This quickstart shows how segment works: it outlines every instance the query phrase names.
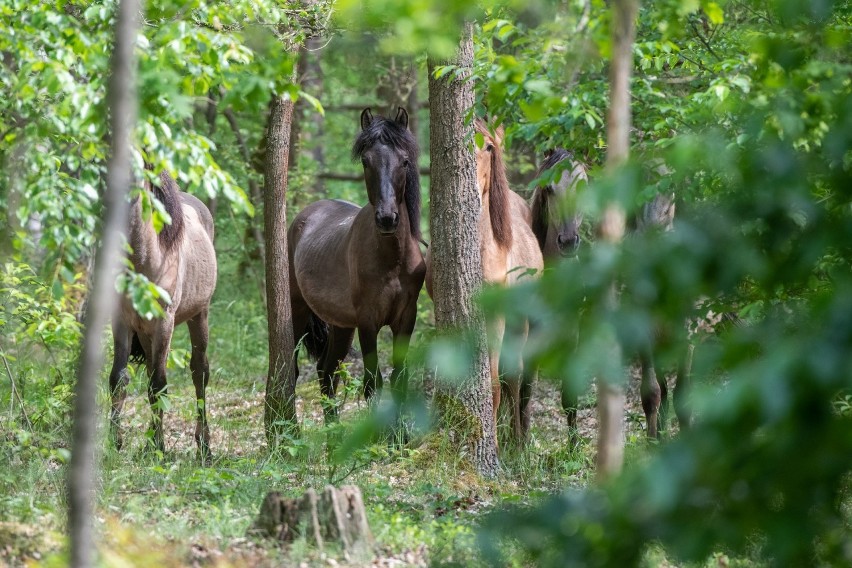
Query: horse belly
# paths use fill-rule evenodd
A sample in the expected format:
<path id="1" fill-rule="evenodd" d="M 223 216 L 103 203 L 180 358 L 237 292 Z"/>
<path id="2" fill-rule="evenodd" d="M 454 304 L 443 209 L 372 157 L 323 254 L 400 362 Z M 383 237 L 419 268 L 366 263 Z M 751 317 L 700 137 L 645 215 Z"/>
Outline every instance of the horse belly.
<path id="1" fill-rule="evenodd" d="M 184 264 L 181 277 L 179 298 L 173 298 L 176 304 L 175 321 L 176 325 L 184 322 L 194 317 L 209 307 L 215 289 L 217 276 L 217 265 L 214 247 L 207 233 L 200 224 L 191 231 L 188 231 L 181 252 L 184 256 Z"/>
<path id="2" fill-rule="evenodd" d="M 347 255 L 347 238 L 353 219 L 360 209 L 356 206 L 346 203 L 328 200 L 314 203 L 312 210 L 305 209 L 306 216 L 293 249 L 293 270 L 297 290 L 291 292 L 300 295 L 319 318 L 335 326 L 349 328 L 357 327 L 356 313 L 352 301 Z"/>

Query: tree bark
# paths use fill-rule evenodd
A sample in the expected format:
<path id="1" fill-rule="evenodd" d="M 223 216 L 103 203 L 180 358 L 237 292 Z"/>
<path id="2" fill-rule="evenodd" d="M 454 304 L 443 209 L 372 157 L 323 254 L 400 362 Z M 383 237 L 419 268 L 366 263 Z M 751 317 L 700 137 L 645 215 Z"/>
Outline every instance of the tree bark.
<path id="1" fill-rule="evenodd" d="M 86 317 L 86 326 L 78 371 L 73 413 L 72 454 L 68 473 L 70 564 L 75 567 L 88 567 L 94 564 L 94 549 L 92 519 L 94 485 L 96 477 L 96 468 L 94 443 L 97 415 L 96 382 L 102 363 L 102 332 L 116 308 L 115 275 L 120 266 L 123 239 L 121 235 L 128 225 L 128 209 L 127 196 L 131 179 L 131 138 L 137 115 L 135 42 L 139 27 L 141 5 L 137 0 L 122 0 L 118 7 L 108 98 L 111 127 L 111 155 L 107 171 L 104 217 L 100 247 L 96 259 L 93 289 Z"/>
<path id="2" fill-rule="evenodd" d="M 294 370 L 294 357 L 295 347 L 289 284 L 286 212 L 287 174 L 293 104 L 289 97 L 274 95 L 270 107 L 267 136 L 265 168 L 264 207 L 264 221 L 266 245 L 266 279 L 269 345 L 269 362 L 266 388 L 264 421 L 267 440 L 270 446 L 274 446 L 282 434 L 298 429 L 295 399 L 296 376 Z"/>
<path id="3" fill-rule="evenodd" d="M 323 136 L 324 117 L 308 105 L 305 99 L 300 98 L 295 105 L 291 139 L 293 148 L 289 168 L 296 168 L 300 159 L 304 157 L 308 158 L 316 164 L 318 171 L 323 171 L 325 167 L 325 155 L 323 145 L 319 143 L 315 143 L 309 152 L 305 150 L 311 143 L 311 134 L 315 134 L 320 141 Z M 305 39 L 304 43 L 300 49 L 296 74 L 302 90 L 319 99 L 322 99 L 324 79 L 319 59 L 319 50 L 322 45 L 323 39 L 319 37 L 310 37 Z M 320 196 L 324 194 L 325 190 L 323 179 L 317 178 L 311 188 L 311 193 Z M 304 126 L 312 126 L 311 131 Z"/>
<path id="4" fill-rule="evenodd" d="M 235 137 L 240 153 L 244 160 L 248 173 L 249 195 L 252 203 L 260 203 L 263 198 L 262 193 L 251 171 L 251 153 L 239 127 L 235 114 L 231 108 L 227 108 L 223 113 L 226 118 Z M 250 222 L 246 228 L 245 243 L 252 242 L 256 248 L 248 250 L 244 266 L 241 262 L 240 268 L 241 274 L 244 268 L 250 264 L 253 260 L 266 258 L 266 252 L 263 232 L 257 223 Z M 260 293 L 265 306 L 267 302 L 266 290 L 262 283 Z"/>
<path id="5" fill-rule="evenodd" d="M 630 95 L 630 81 L 633 63 L 632 48 L 635 35 L 635 22 L 639 4 L 638 0 L 613 0 L 612 40 L 613 52 L 610 70 L 610 106 L 607 125 L 607 168 L 612 172 L 627 160 L 629 153 L 629 134 L 631 122 Z M 600 376 L 598 387 L 599 429 L 597 464 L 598 479 L 603 480 L 620 471 L 622 466 L 624 446 L 623 419 L 625 400 L 623 385 L 626 377 L 622 371 L 616 376 Z M 618 203 L 612 202 L 605 207 L 601 230 L 602 239 L 612 244 L 617 244 L 622 240 L 625 229 L 625 212 Z M 617 342 L 613 341 L 611 357 L 617 364 L 606 368 L 621 369 L 621 350 Z M 610 292 L 610 308 L 614 310 L 618 300 L 614 282 Z"/>
<path id="6" fill-rule="evenodd" d="M 466 443 L 475 465 L 483 475 L 492 476 L 497 472 L 497 452 L 492 407 L 492 394 L 484 320 L 480 310 L 474 301 L 474 294 L 482 286 L 483 274 L 478 231 L 479 201 L 473 145 L 472 123 L 466 117 L 474 103 L 472 85 L 467 78 L 473 63 L 472 24 L 465 25 L 457 60 L 452 62 L 465 72 L 453 79 L 449 74 L 438 80 L 433 76 L 437 62 L 429 59 L 429 95 L 431 103 L 430 142 L 432 169 L 430 221 L 432 240 L 430 252 L 436 325 L 444 333 L 469 333 L 473 338 L 474 358 L 468 379 L 452 386 L 442 379 L 439 368 L 437 388 L 443 390 L 435 397 L 464 414 Z"/>

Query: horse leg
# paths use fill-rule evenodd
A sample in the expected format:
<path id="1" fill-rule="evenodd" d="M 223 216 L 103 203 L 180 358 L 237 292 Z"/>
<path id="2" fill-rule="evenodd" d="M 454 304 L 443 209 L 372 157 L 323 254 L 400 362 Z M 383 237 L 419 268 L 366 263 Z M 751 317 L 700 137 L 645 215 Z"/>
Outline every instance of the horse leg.
<path id="1" fill-rule="evenodd" d="M 655 370 L 657 382 L 660 389 L 660 404 L 658 412 L 658 430 L 661 435 L 664 432 L 668 429 L 669 419 L 669 403 L 668 396 L 669 392 L 665 370 L 664 369 L 656 368 Z"/>
<path id="2" fill-rule="evenodd" d="M 173 317 L 167 314 L 161 322 L 146 350 L 146 357 L 149 376 L 149 382 L 148 395 L 153 414 L 153 420 L 152 425 L 154 450 L 165 451 L 163 432 L 163 406 L 160 399 L 167 394 L 166 368 L 171 338 L 173 331 Z"/>
<path id="3" fill-rule="evenodd" d="M 646 419 L 647 436 L 650 438 L 658 438 L 658 413 L 660 405 L 661 393 L 654 367 L 654 364 L 650 346 L 640 352 L 641 372 L 641 395 L 642 405 Z"/>
<path id="4" fill-rule="evenodd" d="M 365 373 L 364 378 L 364 394 L 365 400 L 370 401 L 376 391 L 380 396 L 383 385 L 383 380 L 379 367 L 377 348 L 377 339 L 378 329 L 372 326 L 358 326 L 358 334 L 362 352 Z"/>
<path id="5" fill-rule="evenodd" d="M 513 405 L 513 409 L 517 407 L 517 416 L 515 426 L 515 434 L 518 441 L 522 446 L 526 445 L 529 436 L 530 422 L 530 411 L 529 404 L 531 399 L 532 387 L 537 371 L 535 367 L 527 364 L 524 360 L 524 351 L 526 347 L 526 343 L 529 333 L 529 322 L 524 322 L 524 332 L 518 356 L 518 372 L 517 389 L 512 392 L 515 397 L 517 402 Z"/>
<path id="6" fill-rule="evenodd" d="M 489 354 L 489 359 L 492 391 L 493 419 L 493 423 L 495 439 L 495 445 L 497 445 L 497 428 L 502 386 L 499 373 L 499 362 L 502 342 L 505 329 L 505 320 L 498 319 L 491 330 L 491 348 Z"/>
<path id="7" fill-rule="evenodd" d="M 347 355 L 354 336 L 354 329 L 333 326 L 329 331 L 329 341 L 321 362 L 318 366 L 318 372 L 322 394 L 325 399 L 323 410 L 326 423 L 337 421 L 338 411 L 335 401 L 336 392 L 339 379 L 337 371 L 341 363 Z"/>
<path id="8" fill-rule="evenodd" d="M 111 436 L 117 449 L 121 450 L 123 443 L 123 437 L 120 430 L 120 415 L 126 399 L 126 388 L 129 382 L 129 377 L 127 369 L 131 346 L 132 336 L 132 331 L 117 318 L 113 323 L 114 356 L 112 368 L 109 377 L 109 384 L 112 402 L 110 417 Z"/>
<path id="9" fill-rule="evenodd" d="M 298 348 L 304 337 L 307 331 L 309 312 L 306 304 L 299 302 L 296 298 L 291 295 L 291 309 L 294 341 L 296 346 L 296 351 L 293 356 L 294 374 L 294 380 L 298 380 L 299 373 L 298 362 Z"/>
<path id="10" fill-rule="evenodd" d="M 520 421 L 522 439 L 525 445 L 528 440 L 531 420 L 530 403 L 532 395 L 532 386 L 537 374 L 537 368 L 531 365 L 527 365 L 522 359 L 521 366 L 521 375 L 519 403 Z M 529 325 L 527 322 L 527 336 L 529 332 Z M 526 346 L 526 336 L 523 344 Z"/>
<path id="11" fill-rule="evenodd" d="M 687 399 L 687 395 L 690 387 L 691 379 L 691 371 L 693 355 L 695 346 L 691 343 L 688 343 L 682 358 L 679 362 L 677 373 L 676 383 L 673 395 L 673 401 L 676 415 L 678 419 L 680 430 L 686 430 L 690 428 L 692 418 Z"/>
<path id="12" fill-rule="evenodd" d="M 567 420 L 568 426 L 569 441 L 572 445 L 578 443 L 579 439 L 577 427 L 577 421 L 579 401 L 579 396 L 573 392 L 567 377 L 562 379 L 561 390 L 561 405 Z"/>
<path id="13" fill-rule="evenodd" d="M 398 410 L 401 411 L 407 402 L 409 377 L 406 362 L 411 337 L 416 321 L 416 301 L 406 309 L 401 321 L 390 327 L 393 335 L 392 372 L 390 379 L 391 390 L 393 398 Z"/>
<path id="14" fill-rule="evenodd" d="M 195 389 L 197 416 L 195 438 L 202 460 L 209 459 L 209 429 L 206 416 L 206 389 L 209 379 L 209 364 L 206 352 L 209 340 L 208 315 L 208 310 L 206 309 L 195 317 L 187 321 L 192 347 L 190 366 Z"/>

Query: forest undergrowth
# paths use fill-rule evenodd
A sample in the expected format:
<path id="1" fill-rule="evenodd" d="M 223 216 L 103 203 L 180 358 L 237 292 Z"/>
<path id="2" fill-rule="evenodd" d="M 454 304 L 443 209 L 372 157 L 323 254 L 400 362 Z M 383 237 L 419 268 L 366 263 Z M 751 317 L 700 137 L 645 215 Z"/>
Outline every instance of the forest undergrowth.
<path id="1" fill-rule="evenodd" d="M 207 401 L 213 459 L 207 466 L 198 461 L 194 439 L 194 393 L 188 369 L 189 341 L 185 327 L 177 327 L 170 358 L 169 393 L 164 422 L 166 453 L 152 452 L 146 445 L 151 414 L 147 399 L 144 368 L 134 368 L 122 421 L 126 447 L 117 452 L 108 441 L 108 392 L 105 365 L 99 391 L 101 467 L 98 489 L 96 525 L 100 534 L 102 561 L 107 565 L 334 565 L 475 565 L 481 562 L 476 541 L 477 521 L 500 504 L 533 503 L 539 497 L 570 487 L 586 486 L 592 479 L 596 422 L 593 391 L 582 397 L 579 418 L 581 443 L 570 446 L 556 383 L 540 377 L 534 388 L 532 430 L 529 448 L 522 452 L 511 446 L 506 416 L 500 421 L 501 471 L 496 479 L 482 480 L 443 430 L 420 431 L 404 448 L 381 440 L 367 443 L 341 460 L 329 446 L 347 438 L 354 424 L 371 412 L 360 395 L 361 359 L 354 348 L 342 371 L 340 424 L 325 427 L 315 365 L 303 357 L 297 394 L 301 433 L 283 443 L 275 454 L 268 451 L 262 425 L 266 362 L 266 322 L 256 274 L 241 269 L 242 246 L 225 231 L 219 231 L 220 275 L 211 310 L 211 375 Z M 6 352 L 10 368 L 0 390 L 10 406 L 0 415 L 5 441 L 0 458 L 0 560 L 13 566 L 33 562 L 50 566 L 64 564 L 65 485 L 70 396 L 58 378 L 73 375 L 73 360 L 58 361 L 42 348 L 27 350 L 27 363 Z M 285 548 L 246 535 L 267 492 L 274 491 L 294 497 L 329 484 L 355 484 L 361 488 L 375 542 L 375 558 L 352 558 L 340 549 L 317 550 L 302 539 Z M 628 390 L 627 465 L 641 461 L 656 446 L 645 441 L 636 368 Z M 412 393 L 421 398 L 423 373 L 416 353 L 431 329 L 430 299 L 423 293 L 420 303 L 420 320 L 413 340 Z M 380 353 L 385 376 L 389 375 L 390 333 L 381 334 Z M 651 551 L 648 565 L 667 565 L 661 551 Z M 28 391 L 23 404 L 12 391 L 10 377 L 17 378 L 16 387 Z"/>

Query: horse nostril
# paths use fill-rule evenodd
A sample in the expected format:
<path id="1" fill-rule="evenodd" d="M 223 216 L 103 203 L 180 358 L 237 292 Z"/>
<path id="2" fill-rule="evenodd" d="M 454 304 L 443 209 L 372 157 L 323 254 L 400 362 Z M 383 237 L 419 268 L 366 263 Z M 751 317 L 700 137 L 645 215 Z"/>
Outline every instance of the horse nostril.
<path id="1" fill-rule="evenodd" d="M 377 212 L 375 216 L 375 222 L 380 231 L 385 232 L 392 231 L 397 228 L 399 220 L 399 214 L 395 212 L 389 214 Z"/>
<path id="2" fill-rule="evenodd" d="M 557 235 L 557 243 L 560 248 L 565 249 L 565 248 L 573 250 L 579 247 L 580 242 L 580 238 L 578 234 L 570 235 L 566 235 L 561 233 Z"/>

